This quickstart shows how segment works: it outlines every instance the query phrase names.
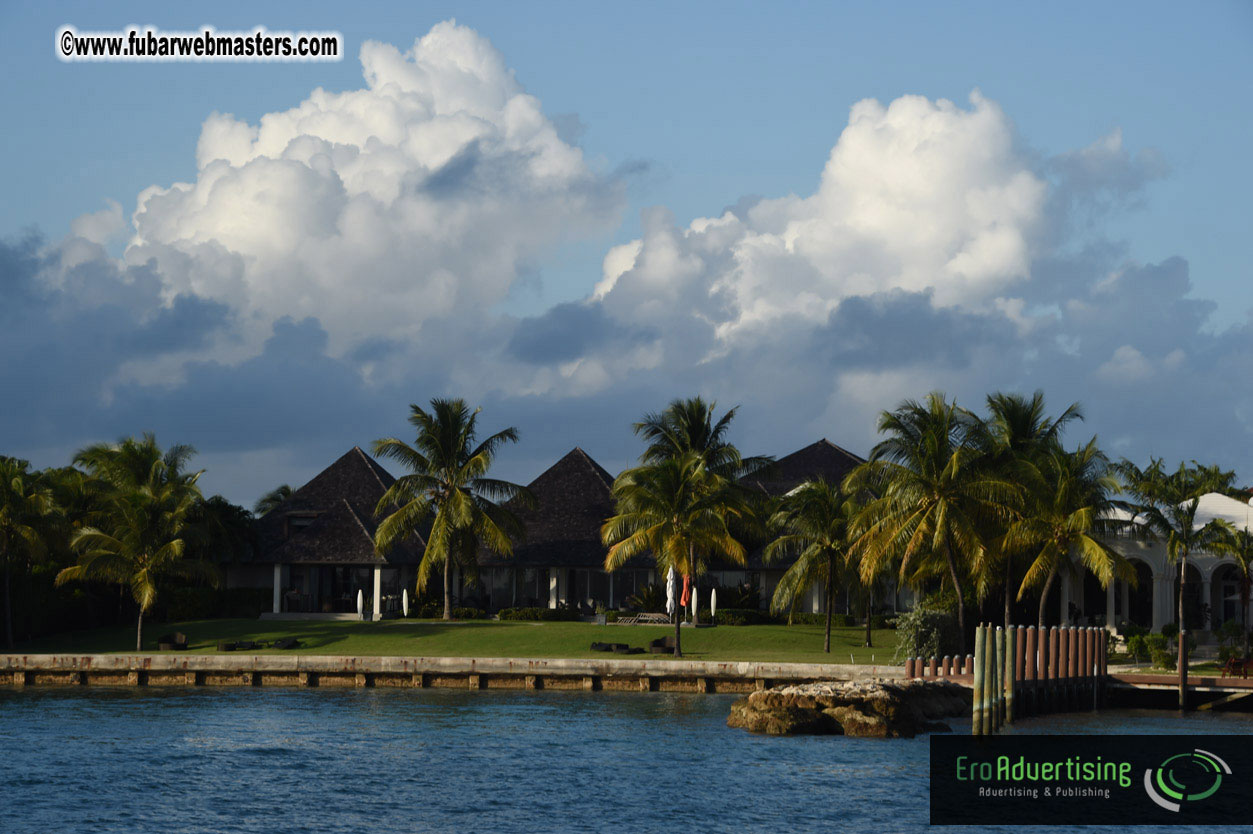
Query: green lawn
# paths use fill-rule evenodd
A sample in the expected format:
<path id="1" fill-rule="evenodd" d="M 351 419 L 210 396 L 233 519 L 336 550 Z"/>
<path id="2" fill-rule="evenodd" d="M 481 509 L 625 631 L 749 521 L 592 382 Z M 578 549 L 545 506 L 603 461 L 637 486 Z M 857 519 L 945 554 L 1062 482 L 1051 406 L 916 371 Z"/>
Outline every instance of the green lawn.
<path id="1" fill-rule="evenodd" d="M 293 636 L 303 643 L 297 653 L 366 656 L 396 655 L 413 656 L 537 657 L 567 658 L 608 656 L 590 649 L 591 642 L 619 642 L 644 648 L 655 637 L 674 634 L 671 626 L 598 626 L 586 623 L 465 621 L 447 624 L 440 621 L 392 620 L 379 623 L 223 619 L 145 626 L 145 649 L 153 652 L 157 636 L 178 630 L 188 635 L 191 653 L 215 652 L 217 641 L 246 639 L 264 641 Z M 822 653 L 823 627 L 768 625 L 684 629 L 682 637 L 685 658 L 722 661 L 850 662 L 869 663 L 890 664 L 897 634 L 891 630 L 873 631 L 874 648 L 863 648 L 864 628 L 833 628 L 831 654 Z M 122 653 L 134 651 L 134 627 L 117 627 L 56 635 L 19 646 L 20 653 Z"/>

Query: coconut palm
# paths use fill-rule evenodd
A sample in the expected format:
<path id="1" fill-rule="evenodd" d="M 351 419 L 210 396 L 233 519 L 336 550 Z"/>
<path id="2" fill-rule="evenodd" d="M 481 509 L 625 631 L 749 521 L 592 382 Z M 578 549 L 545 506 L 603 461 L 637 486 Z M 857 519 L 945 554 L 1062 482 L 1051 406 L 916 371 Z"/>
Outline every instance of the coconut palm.
<path id="1" fill-rule="evenodd" d="M 634 432 L 649 444 L 639 458 L 642 466 L 650 466 L 690 453 L 696 455 L 707 472 L 715 476 L 709 483 L 716 483 L 725 496 L 743 511 L 729 517 L 731 533 L 741 541 L 757 541 L 764 538 L 764 521 L 771 515 L 770 497 L 743 484 L 741 479 L 760 470 L 774 460 L 767 456 L 744 457 L 736 446 L 728 441 L 727 436 L 739 407 L 733 407 L 720 417 L 715 417 L 717 404 L 697 397 L 672 400 L 662 412 L 649 413 L 633 426 Z"/>
<path id="2" fill-rule="evenodd" d="M 292 487 L 284 483 L 269 491 L 259 498 L 253 507 L 253 513 L 258 517 L 264 516 L 282 504 L 290 498 L 293 492 Z"/>
<path id="3" fill-rule="evenodd" d="M 1226 489 L 1235 475 L 1220 470 L 1215 466 L 1202 466 L 1193 461 L 1191 466 L 1181 463 L 1176 471 L 1167 473 L 1161 459 L 1152 459 L 1148 467 L 1142 469 L 1125 459 L 1115 466 L 1128 491 L 1137 501 L 1135 506 L 1136 518 L 1145 534 L 1164 541 L 1169 560 L 1178 566 L 1178 582 L 1179 708 L 1187 709 L 1186 688 L 1188 658 L 1184 610 L 1185 600 L 1187 561 L 1191 552 L 1221 544 L 1224 534 L 1224 524 L 1218 519 L 1202 525 L 1195 523 L 1199 500 L 1205 493 Z"/>
<path id="4" fill-rule="evenodd" d="M 780 533 L 765 549 L 764 560 L 768 562 L 789 558 L 794 560 L 777 585 L 770 605 L 773 613 L 791 609 L 797 600 L 811 587 L 820 583 L 825 586 L 827 602 L 824 641 L 824 652 L 830 653 L 833 599 L 837 574 L 846 571 L 849 565 L 848 535 L 856 504 L 839 486 L 818 480 L 805 483 L 782 498 L 778 510 L 770 517 L 769 526 Z M 869 622 L 870 612 L 868 604 L 866 615 Z"/>
<path id="5" fill-rule="evenodd" d="M 743 457 L 736 446 L 727 441 L 727 434 L 739 407 L 733 407 L 715 421 L 716 402 L 707 402 L 700 396 L 684 399 L 675 399 L 663 411 L 646 414 L 642 420 L 633 425 L 634 432 L 649 444 L 639 460 L 644 465 L 654 464 L 692 452 L 698 455 L 706 469 L 729 482 L 767 466 L 772 459 L 766 456 Z"/>
<path id="6" fill-rule="evenodd" d="M 77 563 L 60 571 L 55 582 L 59 586 L 71 581 L 105 581 L 128 588 L 138 607 L 136 626 L 136 650 L 143 650 L 143 618 L 155 602 L 161 580 L 170 577 L 199 579 L 216 584 L 219 574 L 209 563 L 184 558 L 187 548 L 186 536 L 189 518 L 201 497 L 197 482 L 202 472 L 187 473 L 182 469 L 195 451 L 189 446 L 175 446 L 163 453 L 152 434 L 145 434 L 142 439 L 128 438 L 116 444 L 97 444 L 81 451 L 75 459 L 106 485 L 107 492 L 99 526 L 83 526 L 72 534 L 71 546 L 78 555 Z"/>
<path id="7" fill-rule="evenodd" d="M 995 392 L 986 399 L 988 417 L 972 422 L 972 442 L 984 455 L 983 465 L 1007 479 L 1027 487 L 1020 496 L 1021 502 L 1014 515 L 1025 517 L 1033 493 L 1045 487 L 1040 471 L 1042 461 L 1056 449 L 1065 428 L 1071 421 L 1084 419 L 1079 403 L 1073 403 L 1054 419 L 1048 415 L 1043 391 L 1037 391 L 1030 397 L 1017 393 Z M 975 566 L 981 585 L 988 587 L 999 578 L 1003 599 L 1005 629 L 1012 626 L 1011 598 L 1015 556 L 1023 555 L 1007 544 L 1005 525 L 994 522 L 984 533 L 986 563 Z"/>
<path id="8" fill-rule="evenodd" d="M 1119 482 L 1110 474 L 1108 461 L 1094 439 L 1071 453 L 1055 444 L 1051 452 L 1031 465 L 1039 480 L 1028 499 L 1029 510 L 1024 517 L 1013 523 L 1005 538 L 1008 552 L 1024 552 L 1033 557 L 1016 596 L 1020 601 L 1030 589 L 1041 588 L 1037 622 L 1040 628 L 1044 628 L 1046 603 L 1057 576 L 1074 570 L 1076 558 L 1081 566 L 1094 574 L 1105 588 L 1116 578 L 1135 584 L 1137 575 L 1130 563 L 1104 541 L 1101 534 L 1109 534 L 1116 523 L 1112 519 Z"/>
<path id="9" fill-rule="evenodd" d="M 478 408 L 472 411 L 462 399 L 431 399 L 429 411 L 412 404 L 409 421 L 418 431 L 413 445 L 393 437 L 375 441 L 372 448 L 377 456 L 394 460 L 409 471 L 389 487 L 376 506 L 375 514 L 383 518 L 375 534 L 375 548 L 381 554 L 425 532 L 427 543 L 417 575 L 417 592 L 423 592 L 438 569 L 442 568 L 444 591 L 444 620 L 452 620 L 451 567 L 456 563 L 471 569 L 479 543 L 500 554 L 512 554 L 513 539 L 522 536 L 522 527 L 515 515 L 497 501 L 511 501 L 525 506 L 534 503 L 530 494 L 523 486 L 487 477 L 499 447 L 518 440 L 518 429 L 509 427 L 476 444 Z"/>
<path id="10" fill-rule="evenodd" d="M 981 452 L 970 443 L 972 416 L 934 391 L 923 404 L 909 399 L 894 411 L 881 414 L 877 430 L 888 437 L 873 448 L 870 461 L 852 472 L 844 488 L 854 493 L 867 489 L 880 497 L 870 502 L 858 516 L 853 547 L 859 552 L 862 580 L 869 581 L 891 564 L 898 563 L 902 581 L 925 570 L 944 570 L 956 596 L 960 653 L 965 653 L 965 588 L 973 566 L 985 558 L 982 532 L 990 522 L 1009 523 L 1014 505 L 1023 490 L 1000 474 L 981 465 Z"/>
<path id="11" fill-rule="evenodd" d="M 1251 590 L 1253 590 L 1253 534 L 1247 527 L 1239 529 L 1229 525 L 1224 525 L 1217 540 L 1210 545 L 1210 549 L 1216 553 L 1231 557 L 1235 564 L 1240 575 L 1239 594 L 1243 640 L 1243 658 L 1248 659 L 1250 650 L 1250 643 L 1248 623 L 1248 612 Z"/>
<path id="12" fill-rule="evenodd" d="M 661 575 L 671 569 L 683 576 L 697 577 L 705 570 L 705 560 L 711 557 L 742 564 L 746 561 L 745 547 L 730 533 L 729 520 L 742 516 L 748 511 L 726 479 L 711 472 L 697 453 L 687 452 L 654 464 L 624 471 L 615 481 L 612 490 L 617 513 L 602 526 L 602 539 L 609 548 L 604 564 L 605 571 L 614 571 L 636 556 L 651 555 Z M 675 656 L 681 656 L 680 617 L 675 617 Z"/>
<path id="13" fill-rule="evenodd" d="M 47 550 L 48 521 L 55 508 L 51 492 L 36 473 L 29 472 L 29 462 L 8 457 L 0 457 L 0 559 L 3 563 L 4 580 L 5 645 L 11 650 L 14 645 L 11 588 L 12 566 L 19 556 L 33 557 Z"/>

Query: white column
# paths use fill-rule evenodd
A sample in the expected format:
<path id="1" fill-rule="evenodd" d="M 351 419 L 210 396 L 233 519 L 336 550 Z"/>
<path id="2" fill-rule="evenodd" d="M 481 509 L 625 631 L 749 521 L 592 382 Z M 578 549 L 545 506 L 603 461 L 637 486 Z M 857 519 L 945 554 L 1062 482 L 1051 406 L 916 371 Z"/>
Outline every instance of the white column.
<path id="1" fill-rule="evenodd" d="M 1159 631 L 1168 621 L 1168 614 L 1170 605 L 1166 598 L 1171 589 L 1171 577 L 1155 574 L 1153 578 L 1152 613 L 1151 631 Z"/>
<path id="2" fill-rule="evenodd" d="M 281 612 L 282 565 L 279 563 L 275 563 L 273 577 L 273 613 L 277 614 Z"/>
<path id="3" fill-rule="evenodd" d="M 559 588 L 558 581 L 558 574 L 556 569 L 550 569 L 549 574 L 549 608 L 554 609 L 558 607 L 559 598 L 558 593 Z"/>
<path id="4" fill-rule="evenodd" d="M 1121 582 L 1122 617 L 1130 623 L 1130 588 L 1129 584 L 1125 582 Z"/>
<path id="5" fill-rule="evenodd" d="M 373 574 L 373 620 L 378 621 L 382 619 L 381 575 L 381 566 L 375 566 Z"/>
<path id="6" fill-rule="evenodd" d="M 821 603 L 820 588 L 816 582 L 811 588 L 811 609 L 812 613 L 820 613 L 821 609 Z"/>

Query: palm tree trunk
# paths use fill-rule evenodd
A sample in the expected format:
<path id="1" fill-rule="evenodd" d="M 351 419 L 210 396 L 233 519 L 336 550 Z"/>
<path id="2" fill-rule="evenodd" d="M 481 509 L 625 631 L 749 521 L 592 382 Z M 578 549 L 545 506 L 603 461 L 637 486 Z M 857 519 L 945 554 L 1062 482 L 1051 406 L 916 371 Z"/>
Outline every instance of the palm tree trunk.
<path id="1" fill-rule="evenodd" d="M 1004 580 L 1003 596 L 1004 620 L 1004 627 L 1007 634 L 1012 624 L 1011 589 L 1011 569 L 1010 560 L 1007 554 L 1006 559 L 1006 572 Z"/>
<path id="2" fill-rule="evenodd" d="M 871 620 L 873 596 L 869 588 L 867 591 L 867 596 L 865 604 L 865 638 L 864 647 L 873 647 L 872 642 Z"/>
<path id="3" fill-rule="evenodd" d="M 137 617 L 136 642 L 136 652 L 142 651 L 142 639 L 144 608 L 141 606 Z"/>
<path id="4" fill-rule="evenodd" d="M 443 619 L 447 621 L 452 619 L 451 590 L 451 558 L 446 555 L 443 574 L 444 588 L 444 606 Z"/>
<path id="5" fill-rule="evenodd" d="M 10 567 L 7 552 L 0 553 L 0 558 L 2 558 L 4 563 L 4 596 L 5 618 L 5 629 L 6 645 L 8 649 L 14 649 L 14 643 L 12 621 L 10 577 Z"/>
<path id="6" fill-rule="evenodd" d="M 828 554 L 828 567 L 827 590 L 825 625 L 824 652 L 830 654 L 830 645 L 834 598 L 833 600 L 834 578 L 834 555 Z"/>
<path id="7" fill-rule="evenodd" d="M 951 580 L 953 584 L 957 603 L 958 639 L 958 655 L 964 657 L 966 653 L 964 607 L 964 598 L 951 545 L 945 544 L 945 554 L 950 573 Z"/>
<path id="8" fill-rule="evenodd" d="M 1057 568 L 1055 564 L 1049 574 L 1042 591 L 1039 605 L 1037 626 L 1041 630 L 1045 628 L 1045 617 L 1048 598 L 1052 587 L 1057 577 Z"/>
<path id="9" fill-rule="evenodd" d="M 1187 554 L 1185 550 L 1180 560 L 1178 611 L 1179 628 L 1177 637 L 1178 641 L 1179 699 L 1179 709 L 1184 712 L 1187 708 L 1187 671 L 1188 667 L 1186 622 L 1184 618 L 1184 600 L 1186 583 Z"/>
<path id="10" fill-rule="evenodd" d="M 1240 589 L 1241 618 L 1243 638 L 1243 655 L 1242 659 L 1247 662 L 1249 658 L 1250 642 L 1248 624 L 1248 611 L 1250 598 L 1251 584 L 1249 577 L 1245 576 L 1241 582 Z"/>
<path id="11" fill-rule="evenodd" d="M 675 638 L 674 657 L 682 657 L 681 644 L 681 629 L 682 617 L 681 606 L 676 606 L 675 611 Z"/>

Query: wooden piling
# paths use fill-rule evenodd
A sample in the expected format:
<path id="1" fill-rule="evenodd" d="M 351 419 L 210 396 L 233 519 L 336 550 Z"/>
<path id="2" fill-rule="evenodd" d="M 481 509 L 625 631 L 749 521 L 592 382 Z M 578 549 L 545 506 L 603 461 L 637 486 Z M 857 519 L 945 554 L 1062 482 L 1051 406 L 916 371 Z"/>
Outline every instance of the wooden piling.
<path id="1" fill-rule="evenodd" d="M 998 731 L 1003 724 L 1004 715 L 1003 711 L 1004 707 L 1003 695 L 1004 689 L 1003 669 L 1005 653 L 1005 635 L 1003 627 L 997 626 L 995 631 L 993 659 L 993 690 L 994 728 Z"/>
<path id="2" fill-rule="evenodd" d="M 987 735 L 984 713 L 985 695 L 984 663 L 986 656 L 986 629 L 981 625 L 976 627 L 973 675 L 972 735 Z"/>
<path id="3" fill-rule="evenodd" d="M 1026 645 L 1024 654 L 1026 663 L 1024 690 L 1027 694 L 1026 703 L 1028 714 L 1033 714 L 1039 710 L 1038 697 L 1039 647 L 1037 641 L 1037 630 L 1035 626 L 1029 626 L 1026 632 Z"/>
<path id="4" fill-rule="evenodd" d="M 1017 646 L 1017 630 L 1011 626 L 1006 631 L 1005 642 L 1004 665 L 1002 670 L 1003 690 L 1003 724 L 1012 724 L 1014 719 L 1014 704 Z"/>
<path id="5" fill-rule="evenodd" d="M 933 679 L 937 676 L 938 660 L 935 656 L 931 656 L 928 661 L 927 668 L 927 674 Z"/>

